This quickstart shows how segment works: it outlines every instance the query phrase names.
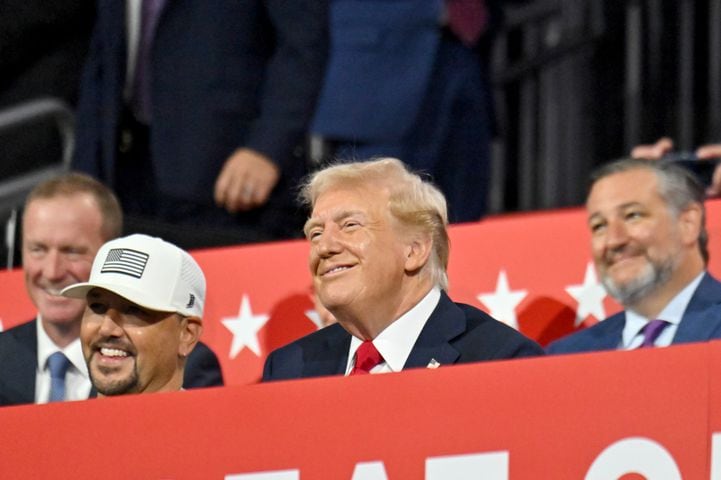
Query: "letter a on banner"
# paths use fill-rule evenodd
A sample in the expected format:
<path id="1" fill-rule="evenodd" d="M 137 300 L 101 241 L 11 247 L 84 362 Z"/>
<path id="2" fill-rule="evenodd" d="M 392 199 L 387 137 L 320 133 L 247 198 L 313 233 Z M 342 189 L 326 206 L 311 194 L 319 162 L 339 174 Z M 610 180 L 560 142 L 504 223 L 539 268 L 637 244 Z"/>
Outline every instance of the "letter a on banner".
<path id="1" fill-rule="evenodd" d="M 658 442 L 642 437 L 632 437 L 615 442 L 602 451 L 591 466 L 584 480 L 602 480 L 615 479 L 631 473 L 641 474 L 648 480 L 682 480 L 681 474 L 675 461 L 670 453 Z"/>
<path id="2" fill-rule="evenodd" d="M 481 478 L 485 480 L 509 480 L 509 451 L 485 453 L 446 456 L 440 457 L 429 457 L 426 461 L 426 480 L 445 480 L 449 479 L 460 480 L 476 480 Z"/>

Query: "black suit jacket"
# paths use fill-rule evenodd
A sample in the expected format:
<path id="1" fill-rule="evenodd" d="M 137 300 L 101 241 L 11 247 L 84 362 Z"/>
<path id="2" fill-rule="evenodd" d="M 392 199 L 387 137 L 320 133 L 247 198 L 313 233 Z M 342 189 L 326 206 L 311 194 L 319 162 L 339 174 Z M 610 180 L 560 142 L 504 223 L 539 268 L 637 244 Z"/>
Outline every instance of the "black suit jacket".
<path id="1" fill-rule="evenodd" d="M 37 367 L 37 334 L 36 321 L 32 320 L 0 333 L 0 406 L 34 403 L 35 399 L 35 375 Z M 206 345 L 199 342 L 189 357 L 186 366 L 183 386 L 187 389 L 223 385 L 222 373 L 217 357 Z M 95 396 L 95 392 L 91 392 L 91 397 Z"/>
<path id="2" fill-rule="evenodd" d="M 442 365 L 542 355 L 543 351 L 540 346 L 520 333 L 472 306 L 453 303 L 443 291 L 440 300 L 427 322 L 412 349 L 404 368 L 425 368 L 433 358 Z M 335 375 L 343 375 L 347 364 L 351 335 L 337 323 L 302 338 L 271 353 L 266 360 L 263 376 L 263 381 Z"/>
<path id="3" fill-rule="evenodd" d="M 152 164 L 159 191 L 166 195 L 213 206 L 214 183 L 228 157 L 239 147 L 249 147 L 270 157 L 283 174 L 269 202 L 292 201 L 294 182 L 305 173 L 305 163 L 301 147 L 321 84 L 327 52 L 327 0 L 174 0 L 167 2 L 159 18 L 152 46 L 151 85 L 153 125 L 149 136 Z M 127 51 L 125 25 L 125 1 L 102 0 L 98 2 L 97 19 L 81 84 L 76 126 L 75 168 L 88 173 L 114 187 L 114 173 L 118 156 L 118 126 L 122 116 Z"/>

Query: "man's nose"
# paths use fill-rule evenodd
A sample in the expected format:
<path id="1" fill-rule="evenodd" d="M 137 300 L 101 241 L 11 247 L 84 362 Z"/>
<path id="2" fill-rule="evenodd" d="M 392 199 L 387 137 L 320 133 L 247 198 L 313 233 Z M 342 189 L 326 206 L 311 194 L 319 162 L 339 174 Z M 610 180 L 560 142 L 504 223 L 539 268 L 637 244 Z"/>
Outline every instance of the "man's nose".
<path id="1" fill-rule="evenodd" d="M 337 253 L 342 249 L 339 240 L 339 233 L 336 227 L 325 228 L 324 230 L 317 239 L 316 248 L 320 257 L 327 257 Z"/>
<path id="2" fill-rule="evenodd" d="M 628 234 L 626 226 L 622 221 L 612 220 L 614 221 L 609 221 L 604 240 L 605 245 L 609 248 L 616 248 L 625 245 L 628 241 Z"/>
<path id="3" fill-rule="evenodd" d="M 109 308 L 103 315 L 99 331 L 102 336 L 111 337 L 118 337 L 122 335 L 122 329 L 120 323 L 120 315 L 118 311 L 112 308 Z"/>
<path id="4" fill-rule="evenodd" d="M 51 251 L 45 257 L 43 261 L 43 274 L 47 279 L 54 280 L 60 280 L 65 274 L 66 270 L 63 259 L 59 252 Z"/>

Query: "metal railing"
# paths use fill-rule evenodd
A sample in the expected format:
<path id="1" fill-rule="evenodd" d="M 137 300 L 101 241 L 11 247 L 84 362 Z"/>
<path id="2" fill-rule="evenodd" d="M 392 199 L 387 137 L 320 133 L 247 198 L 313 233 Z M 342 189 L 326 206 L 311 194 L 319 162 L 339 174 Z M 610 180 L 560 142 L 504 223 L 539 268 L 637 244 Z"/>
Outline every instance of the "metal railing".
<path id="1" fill-rule="evenodd" d="M 44 120 L 52 120 L 60 135 L 62 143 L 62 155 L 58 162 L 36 169 L 25 174 L 17 175 L 0 182 L 0 218 L 5 219 L 5 237 L 4 241 L 7 252 L 7 269 L 13 268 L 14 261 L 15 244 L 19 209 L 23 204 L 27 195 L 37 184 L 63 173 L 69 171 L 74 145 L 74 115 L 71 109 L 62 101 L 52 98 L 41 98 L 29 101 L 4 110 L 0 111 L 0 133 L 8 131 L 27 125 L 32 125 Z"/>

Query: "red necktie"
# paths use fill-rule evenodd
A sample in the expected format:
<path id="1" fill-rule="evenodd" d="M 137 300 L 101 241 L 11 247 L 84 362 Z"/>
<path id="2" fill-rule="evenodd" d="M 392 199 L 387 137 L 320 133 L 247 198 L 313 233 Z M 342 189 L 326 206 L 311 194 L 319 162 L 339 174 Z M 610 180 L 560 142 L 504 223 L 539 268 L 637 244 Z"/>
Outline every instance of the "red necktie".
<path id="1" fill-rule="evenodd" d="M 484 0 L 446 0 L 446 5 L 448 17 L 448 25 L 452 32 L 467 46 L 471 47 L 476 44 L 486 27 L 488 14 Z"/>
<path id="2" fill-rule="evenodd" d="M 355 365 L 350 374 L 351 375 L 369 374 L 374 367 L 383 362 L 383 358 L 371 341 L 364 341 L 357 350 Z"/>

